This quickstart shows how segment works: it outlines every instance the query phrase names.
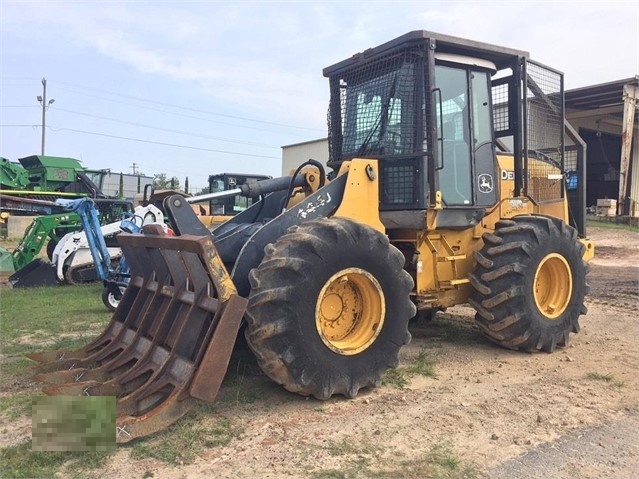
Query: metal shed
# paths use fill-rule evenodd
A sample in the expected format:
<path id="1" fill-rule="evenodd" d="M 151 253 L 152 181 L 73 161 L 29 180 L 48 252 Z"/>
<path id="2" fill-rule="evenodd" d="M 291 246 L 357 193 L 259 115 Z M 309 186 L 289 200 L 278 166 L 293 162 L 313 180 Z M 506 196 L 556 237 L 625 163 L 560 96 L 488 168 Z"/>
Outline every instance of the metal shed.
<path id="1" fill-rule="evenodd" d="M 639 111 L 636 106 L 639 95 L 639 75 L 634 77 L 566 91 L 565 96 L 566 118 L 587 144 L 587 204 L 595 207 L 597 199 L 608 199 L 616 201 L 617 214 L 639 217 L 639 147 L 637 146 L 639 126 Z"/>

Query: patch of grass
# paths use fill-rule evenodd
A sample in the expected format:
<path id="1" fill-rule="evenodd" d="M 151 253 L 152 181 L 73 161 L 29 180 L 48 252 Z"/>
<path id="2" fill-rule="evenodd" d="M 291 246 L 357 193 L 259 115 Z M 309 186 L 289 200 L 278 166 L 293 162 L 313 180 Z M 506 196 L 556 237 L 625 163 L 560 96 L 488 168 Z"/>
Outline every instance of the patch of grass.
<path id="1" fill-rule="evenodd" d="M 63 348 L 74 349 L 85 344 L 104 328 L 111 315 L 101 301 L 102 284 L 96 283 L 91 285 L 20 289 L 0 288 L 0 348 L 5 357 L 0 364 L 0 383 L 7 384 L 27 375 L 33 362 L 23 357 L 26 352 Z M 58 471 L 65 477 L 83 477 L 95 475 L 93 469 L 99 469 L 112 452 L 107 451 L 91 452 L 64 452 L 32 451 L 32 445 L 30 440 L 20 444 L 0 449 L 0 469 L 2 477 L 22 478 L 51 477 Z M 0 412 L 10 420 L 31 412 L 32 396 L 24 390 L 0 399 Z"/>
<path id="2" fill-rule="evenodd" d="M 382 383 L 384 386 L 388 386 L 396 388 L 401 389 L 405 388 L 408 383 L 408 380 L 403 370 L 399 368 L 395 369 L 390 369 L 385 372 L 382 378 Z"/>
<path id="3" fill-rule="evenodd" d="M 441 442 L 433 445 L 430 450 L 423 458 L 417 459 L 400 461 L 390 469 L 386 469 L 379 471 L 377 477 L 404 479 L 419 479 L 427 477 L 431 479 L 476 479 L 480 477 L 480 473 L 474 465 L 466 463 L 453 452 L 449 443 L 445 442 Z"/>
<path id="4" fill-rule="evenodd" d="M 202 414 L 196 414 L 183 418 L 155 438 L 143 439 L 133 445 L 130 457 L 135 459 L 152 457 L 172 465 L 181 465 L 191 463 L 203 449 L 219 447 L 228 445 L 235 438 L 242 434 L 241 428 L 234 427 L 228 419 L 220 419 L 213 426 L 205 424 Z"/>
<path id="5" fill-rule="evenodd" d="M 0 383 L 6 384 L 9 377 L 17 378 L 23 376 L 33 364 L 34 362 L 22 356 L 19 356 L 14 358 L 7 358 L 0 363 Z"/>
<path id="6" fill-rule="evenodd" d="M 261 395 L 256 385 L 242 377 L 243 378 L 237 378 L 226 381 L 219 391 L 216 401 L 222 404 L 227 404 L 246 405 L 255 403 Z"/>
<path id="7" fill-rule="evenodd" d="M 372 479 L 376 478 L 413 479 L 478 479 L 481 475 L 478 469 L 472 464 L 464 462 L 453 452 L 449 443 L 442 442 L 434 445 L 422 458 L 411 460 L 403 460 L 396 458 L 384 458 L 379 460 L 381 467 L 372 464 L 373 455 L 378 453 L 384 448 L 375 446 L 368 453 L 365 445 L 363 452 L 358 446 L 351 452 L 352 446 L 343 446 L 344 454 L 360 454 L 354 459 L 341 458 L 340 462 L 344 466 L 340 469 L 335 468 L 313 471 L 308 475 L 313 479 L 340 479 L 363 478 Z M 365 456 L 370 455 L 370 459 Z"/>
<path id="8" fill-rule="evenodd" d="M 422 350 L 414 361 L 407 366 L 386 371 L 382 378 L 382 384 L 388 386 L 393 387 L 398 389 L 402 389 L 406 387 L 411 377 L 417 375 L 435 378 L 437 377 L 435 370 L 435 363 L 433 359 L 429 358 L 426 351 Z"/>
<path id="9" fill-rule="evenodd" d="M 254 355 L 248 348 L 236 347 L 233 353 L 225 376 L 221 387 L 215 402 L 210 403 L 209 412 L 216 412 L 220 405 L 228 406 L 231 405 L 249 405 L 254 404 L 260 400 L 267 399 L 261 403 L 265 406 L 272 391 L 279 390 L 280 386 L 275 383 L 266 377 L 258 366 L 257 361 Z"/>
<path id="10" fill-rule="evenodd" d="M 435 465 L 447 470 L 452 471 L 458 469 L 461 461 L 454 454 L 451 450 L 450 445 L 446 443 L 438 443 L 433 446 L 427 458 Z"/>
<path id="11" fill-rule="evenodd" d="M 381 451 L 383 447 L 365 439 L 357 442 L 349 438 L 343 438 L 340 440 L 329 440 L 324 448 L 326 449 L 331 456 L 356 455 L 370 455 Z"/>
<path id="12" fill-rule="evenodd" d="M 65 350 L 74 350 L 85 346 L 97 336 L 97 334 L 85 335 L 83 334 L 77 337 L 65 337 L 61 338 L 54 342 L 51 346 L 46 348 L 48 350 L 64 349 Z"/>
<path id="13" fill-rule="evenodd" d="M 88 285 L 62 286 L 18 289 L 0 288 L 0 346 L 4 354 L 23 353 L 44 348 L 39 342 L 46 342 L 54 338 L 61 338 L 52 346 L 46 345 L 47 349 L 52 348 L 73 346 L 78 343 L 85 344 L 89 338 L 102 330 L 112 315 L 101 302 L 102 285 L 98 283 Z M 78 339 L 76 335 L 86 335 L 85 339 Z"/>
<path id="14" fill-rule="evenodd" d="M 29 440 L 18 445 L 4 448 L 0 450 L 0 468 L 4 476 L 18 479 L 23 478 L 48 477 L 53 477 L 54 473 L 68 460 L 68 453 L 31 452 L 31 442 Z"/>
<path id="15" fill-rule="evenodd" d="M 17 479 L 28 478 L 53 477 L 56 472 L 63 472 L 63 477 L 77 477 L 83 472 L 101 467 L 112 452 L 45 452 L 31 451 L 31 441 L 26 441 L 17 445 L 0 449 L 0 469 L 3 477 L 9 477 Z"/>
<path id="16" fill-rule="evenodd" d="M 309 472 L 309 477 L 313 479 L 324 479 L 343 478 L 372 477 L 372 463 L 375 459 L 383 450 L 383 446 L 365 437 L 357 442 L 349 438 L 343 438 L 340 440 L 329 440 L 323 448 L 327 450 L 328 454 L 337 458 L 340 464 L 344 464 L 344 469 L 328 469 L 313 471 Z"/>
<path id="17" fill-rule="evenodd" d="M 441 442 L 432 446 L 430 451 L 422 458 L 418 459 L 401 461 L 392 468 L 379 471 L 379 477 L 392 477 L 398 479 L 416 479 L 421 478 L 444 479 L 475 479 L 480 477 L 480 473 L 474 465 L 465 463 L 453 452 L 449 443 L 445 442 Z"/>
<path id="18" fill-rule="evenodd" d="M 30 413 L 31 409 L 32 396 L 29 394 L 24 394 L 20 393 L 0 398 L 0 414 L 6 415 L 11 420 L 17 419 L 19 417 Z"/>
<path id="19" fill-rule="evenodd" d="M 436 378 L 435 368 L 435 364 L 434 360 L 428 357 L 426 351 L 422 350 L 418 355 L 416 359 L 412 364 L 408 365 L 405 369 L 408 374 L 413 375 L 419 375 L 423 376 Z"/>
<path id="20" fill-rule="evenodd" d="M 604 374 L 597 372 L 590 372 L 586 375 L 586 379 L 595 380 L 606 382 L 616 387 L 621 387 L 625 385 L 624 381 L 617 378 L 611 373 Z"/>
<path id="21" fill-rule="evenodd" d="M 454 319 L 446 313 L 443 313 L 429 325 L 430 330 L 427 337 L 431 341 L 444 341 L 459 344 L 476 344 L 484 342 L 483 336 L 473 322 L 466 320 Z"/>
<path id="22" fill-rule="evenodd" d="M 590 220 L 586 220 L 586 228 L 592 227 L 596 227 L 608 229 L 621 230 L 629 231 L 634 232 L 639 232 L 639 227 L 634 226 L 629 224 L 621 223 L 617 223 L 605 221 Z"/>

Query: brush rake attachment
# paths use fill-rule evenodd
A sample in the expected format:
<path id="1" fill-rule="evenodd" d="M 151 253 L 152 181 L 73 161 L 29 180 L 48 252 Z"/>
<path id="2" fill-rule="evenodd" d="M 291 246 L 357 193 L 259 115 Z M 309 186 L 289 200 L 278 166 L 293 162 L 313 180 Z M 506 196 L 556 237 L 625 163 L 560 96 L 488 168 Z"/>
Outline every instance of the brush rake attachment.
<path id="1" fill-rule="evenodd" d="M 53 351 L 30 354 L 30 358 L 40 363 L 36 368 L 38 379 L 48 384 L 43 391 L 49 395 L 116 396 L 116 441 L 122 443 L 162 430 L 188 412 L 199 400 L 214 401 L 225 374 L 246 307 L 247 300 L 239 296 L 209 236 L 166 236 L 158 225 L 148 225 L 142 235 L 123 233 L 119 235 L 120 246 L 131 267 L 131 280 L 108 326 L 100 336 L 84 348 L 73 351 Z"/>

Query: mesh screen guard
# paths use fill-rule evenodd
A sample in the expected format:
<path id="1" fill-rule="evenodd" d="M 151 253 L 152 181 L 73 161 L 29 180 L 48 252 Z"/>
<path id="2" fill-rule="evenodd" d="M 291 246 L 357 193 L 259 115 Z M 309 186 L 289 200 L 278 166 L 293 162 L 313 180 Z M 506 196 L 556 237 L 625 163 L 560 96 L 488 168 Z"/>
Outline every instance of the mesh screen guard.
<path id="1" fill-rule="evenodd" d="M 360 157 L 380 159 L 380 209 L 420 209 L 426 207 L 427 187 L 424 183 L 424 152 L 430 150 L 424 138 L 425 124 L 429 124 L 430 108 L 428 97 L 424 93 L 428 80 L 428 67 L 426 42 L 420 42 L 348 69 L 336 73 L 330 77 L 331 97 L 328 114 L 329 130 L 329 166 L 337 169 L 342 161 Z"/>
<path id="2" fill-rule="evenodd" d="M 422 151 L 423 147 L 420 141 L 424 110 L 415 111 L 418 104 L 416 94 L 422 96 L 425 83 L 424 59 L 427 51 L 423 45 L 418 45 L 395 52 L 348 70 L 337 73 L 330 77 L 331 91 L 331 101 L 328 114 L 330 154 L 330 163 L 336 163 L 356 157 L 369 157 L 373 158 L 410 155 Z"/>
<path id="3" fill-rule="evenodd" d="M 562 198 L 563 193 L 564 151 L 564 103 L 563 78 L 562 74 L 540 64 L 529 60 L 526 64 L 526 127 L 524 155 L 524 169 L 527 173 L 525 186 L 527 195 L 537 202 L 549 201 Z"/>

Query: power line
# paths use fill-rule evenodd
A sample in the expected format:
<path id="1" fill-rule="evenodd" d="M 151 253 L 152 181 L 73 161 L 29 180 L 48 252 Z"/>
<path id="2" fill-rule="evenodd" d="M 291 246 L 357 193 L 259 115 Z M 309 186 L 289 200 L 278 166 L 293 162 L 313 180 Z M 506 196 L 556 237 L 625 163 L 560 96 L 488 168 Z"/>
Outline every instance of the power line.
<path id="1" fill-rule="evenodd" d="M 95 97 L 95 95 L 89 95 L 83 91 L 78 92 L 77 89 L 102 92 L 110 95 L 182 110 L 235 119 L 273 126 L 279 126 L 309 131 L 324 132 L 323 130 L 260 120 L 237 116 L 218 113 L 205 110 L 181 106 L 133 96 L 120 94 L 103 90 L 82 86 L 67 82 L 61 81 L 59 83 L 70 85 L 76 89 L 57 86 L 57 88 Z M 118 122 L 135 126 L 191 136 L 201 138 L 245 145 L 269 148 L 280 148 L 280 146 L 267 145 L 262 143 L 257 143 L 221 137 L 213 137 L 205 135 L 199 135 L 194 133 L 145 125 L 81 112 L 56 108 L 56 110 L 111 121 Z M 97 96 L 108 101 L 114 102 L 152 111 L 157 111 L 171 115 L 194 119 L 207 122 L 260 131 L 274 131 L 268 129 L 213 120 L 209 118 L 184 114 L 150 106 L 138 105 Z M 14 108 L 33 107 L 27 105 L 6 105 L 7 108 Z"/>
<path id="2" fill-rule="evenodd" d="M 136 105 L 128 102 L 118 101 L 100 96 L 88 94 L 81 90 L 96 92 L 136 101 L 142 102 L 188 111 L 210 115 L 275 126 L 278 126 L 300 130 L 319 132 L 324 132 L 323 129 L 314 128 L 269 121 L 234 115 L 225 114 L 207 110 L 195 108 L 139 97 L 117 93 L 107 90 L 88 87 L 64 81 L 56 80 L 56 88 L 63 90 L 71 91 L 95 98 L 99 98 L 116 103 L 124 104 L 140 108 L 153 110 L 171 114 L 210 121 L 202 118 L 183 115 L 178 113 L 140 105 Z M 29 78 L 14 78 L 2 77 L 3 79 L 24 80 L 34 80 Z M 232 125 L 235 126 L 250 128 L 242 125 Z M 65 87 L 60 85 L 67 85 L 72 88 Z"/>
<path id="3" fill-rule="evenodd" d="M 228 151 L 199 147 L 162 142 L 121 136 L 69 128 L 55 128 L 50 126 L 48 127 L 54 131 L 68 131 L 78 133 L 111 138 L 137 142 L 167 146 L 193 150 L 204 151 L 234 155 L 258 158 L 273 159 L 279 160 L 282 158 L 278 157 L 229 151 Z"/>
<path id="4" fill-rule="evenodd" d="M 183 145 L 136 138 L 126 137 L 90 131 L 47 125 L 47 127 L 53 131 L 66 131 L 110 138 L 153 144 L 180 148 L 220 153 L 235 155 L 269 159 L 282 159 L 279 157 L 246 153 L 221 150 L 198 147 L 187 145 Z M 41 125 L 30 124 L 18 125 L 14 125 L 0 124 L 0 127 L 18 127 L 41 128 Z"/>
<path id="5" fill-rule="evenodd" d="M 246 145 L 280 149 L 280 146 L 274 146 L 261 143 L 246 142 L 241 140 L 197 134 L 190 132 L 159 127 L 155 127 L 133 122 L 107 117 L 60 108 L 56 108 L 55 110 L 98 119 L 102 119 L 122 124 L 134 126 L 161 131 L 180 134 L 199 138 L 222 141 Z"/>
<path id="6" fill-rule="evenodd" d="M 205 148 L 186 145 L 175 144 L 166 142 L 162 142 L 121 136 L 83 130 L 61 127 L 55 127 L 48 125 L 46 126 L 53 131 L 66 131 L 110 138 L 153 144 L 188 149 L 220 153 L 258 158 L 275 159 L 282 159 L 279 157 L 229 151 Z M 0 124 L 0 127 L 23 127 L 38 128 L 42 126 L 38 125 L 10 125 Z"/>
<path id="7" fill-rule="evenodd" d="M 226 122 L 198 116 L 190 115 L 183 113 L 176 112 L 165 110 L 167 109 L 155 108 L 150 106 L 136 105 L 126 102 L 109 99 L 107 101 L 131 106 L 142 109 L 164 113 L 170 115 L 193 119 L 210 123 L 219 124 L 252 130 L 273 132 L 273 129 L 260 128 L 258 127 Z M 305 128 L 299 128 L 301 129 L 318 132 L 324 130 Z M 89 95 L 85 96 L 95 97 L 97 96 Z M 296 128 L 298 127 L 286 126 L 292 128 Z M 256 119 L 252 121 L 258 122 Z M 104 97 L 96 97 L 100 98 Z"/>
<path id="8" fill-rule="evenodd" d="M 65 128 L 57 128 L 47 124 L 47 128 L 56 131 L 67 131 L 91 135 L 137 142 L 154 144 L 164 146 L 203 151 L 258 158 L 281 160 L 281 157 L 274 157 L 263 155 L 257 155 L 246 153 L 220 150 L 195 147 L 187 145 L 183 145 L 139 139 L 88 131 Z M 36 129 L 41 128 L 41 125 L 33 124 L 0 124 L 0 128 L 29 128 Z M 167 173 L 171 172 L 175 175 L 187 175 L 190 173 L 183 170 L 164 169 Z M 136 163 L 136 167 L 148 168 L 144 165 L 141 165 Z M 193 186 L 193 188 L 199 190 L 205 188 Z"/>
<path id="9" fill-rule="evenodd" d="M 69 85 L 79 89 L 93 91 L 127 99 L 148 103 L 181 110 L 234 119 L 256 123 L 308 131 L 324 131 L 319 129 L 268 121 L 233 115 L 224 114 L 211 111 L 183 106 L 144 98 L 121 94 L 104 90 L 86 87 L 63 81 L 58 81 L 57 83 Z M 110 99 L 97 96 L 100 98 L 117 103 L 125 104 L 145 109 L 183 116 L 177 113 L 141 105 L 136 105 L 126 102 L 120 102 Z M 56 87 L 63 90 L 74 91 L 89 96 L 97 97 L 96 96 L 68 88 L 58 86 Z M 234 125 L 238 127 L 243 125 Z"/>

